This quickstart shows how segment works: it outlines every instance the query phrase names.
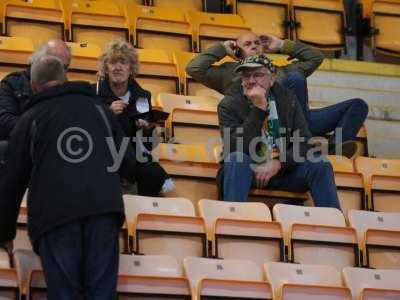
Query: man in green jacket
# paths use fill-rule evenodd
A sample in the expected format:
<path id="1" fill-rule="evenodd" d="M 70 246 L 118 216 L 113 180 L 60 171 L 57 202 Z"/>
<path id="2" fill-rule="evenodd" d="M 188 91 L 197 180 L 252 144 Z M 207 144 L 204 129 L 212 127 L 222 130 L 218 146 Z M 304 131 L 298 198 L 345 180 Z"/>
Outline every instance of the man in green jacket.
<path id="1" fill-rule="evenodd" d="M 219 122 L 223 140 L 225 157 L 223 168 L 223 200 L 228 201 L 246 201 L 251 186 L 255 185 L 259 188 L 277 189 L 293 192 L 304 192 L 310 190 L 316 206 L 333 207 L 340 209 L 332 167 L 316 150 L 310 147 L 309 142 L 311 135 L 299 103 L 293 94 L 276 82 L 277 72 L 271 61 L 263 55 L 252 55 L 243 60 L 237 65 L 235 70 L 239 76 L 240 82 L 240 92 L 226 95 L 219 105 L 218 110 Z"/>
<path id="2" fill-rule="evenodd" d="M 239 78 L 234 69 L 239 65 L 239 60 L 254 54 L 278 53 L 288 55 L 290 59 L 296 59 L 290 64 L 277 69 L 277 81 L 294 92 L 298 99 L 313 136 L 324 136 L 338 128 L 341 128 L 341 143 L 343 142 L 343 154 L 350 157 L 358 150 L 354 141 L 359 130 L 363 124 L 368 113 L 368 105 L 361 99 L 352 99 L 320 109 L 310 110 L 308 104 L 308 95 L 306 77 L 310 76 L 318 67 L 322 63 L 324 56 L 321 52 L 303 43 L 280 39 L 270 35 L 257 36 L 256 34 L 249 32 L 238 37 L 236 41 L 227 41 L 215 44 L 193 59 L 187 66 L 187 73 L 202 84 L 223 94 L 230 94 L 237 93 L 240 87 Z M 340 138 L 333 134 L 329 139 L 329 153 L 334 153 L 336 149 L 336 138 Z M 237 60 L 236 62 L 226 62 L 218 66 L 212 65 L 228 55 Z"/>

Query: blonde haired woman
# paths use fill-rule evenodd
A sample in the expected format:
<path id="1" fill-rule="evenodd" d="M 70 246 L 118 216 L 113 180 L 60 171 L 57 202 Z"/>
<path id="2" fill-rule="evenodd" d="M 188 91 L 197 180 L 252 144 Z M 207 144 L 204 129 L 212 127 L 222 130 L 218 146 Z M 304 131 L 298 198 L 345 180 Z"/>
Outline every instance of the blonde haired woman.
<path id="1" fill-rule="evenodd" d="M 166 191 L 174 187 L 165 170 L 157 163 L 152 161 L 151 151 L 152 143 L 142 142 L 141 137 L 151 137 L 155 126 L 149 121 L 148 117 L 151 110 L 151 96 L 150 92 L 145 90 L 136 82 L 135 77 L 138 71 L 139 64 L 137 52 L 129 43 L 121 40 L 114 40 L 107 44 L 99 59 L 99 69 L 100 79 L 96 85 L 96 91 L 99 96 L 103 98 L 105 102 L 116 116 L 127 137 L 131 138 L 136 137 L 136 143 L 132 138 L 131 141 L 136 151 L 138 174 L 136 180 L 138 188 L 138 194 L 148 196 L 158 196 L 162 190 Z"/>

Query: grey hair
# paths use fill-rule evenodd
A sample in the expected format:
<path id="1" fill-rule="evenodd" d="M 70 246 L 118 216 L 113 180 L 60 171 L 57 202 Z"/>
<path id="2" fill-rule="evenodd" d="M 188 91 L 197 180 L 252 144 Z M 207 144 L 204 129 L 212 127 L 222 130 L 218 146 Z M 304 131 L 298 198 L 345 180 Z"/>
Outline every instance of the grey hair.
<path id="1" fill-rule="evenodd" d="M 41 84 L 44 84 L 51 81 L 65 81 L 66 79 L 65 75 L 64 68 L 62 61 L 57 57 L 49 55 L 39 56 L 36 60 L 34 60 L 31 66 L 31 81 Z"/>
<path id="2" fill-rule="evenodd" d="M 41 45 L 32 55 L 29 60 L 29 64 L 31 65 L 36 60 L 47 54 L 50 49 L 54 47 L 54 40 L 51 40 Z M 70 57 L 71 57 L 71 48 L 67 46 L 66 45 L 66 50 L 67 50 Z"/>

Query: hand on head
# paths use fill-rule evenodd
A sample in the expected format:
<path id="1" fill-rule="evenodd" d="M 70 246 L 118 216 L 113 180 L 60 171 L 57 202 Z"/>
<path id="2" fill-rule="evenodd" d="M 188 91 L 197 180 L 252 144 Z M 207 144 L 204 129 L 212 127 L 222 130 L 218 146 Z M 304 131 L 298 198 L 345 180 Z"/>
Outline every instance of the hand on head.
<path id="1" fill-rule="evenodd" d="M 284 41 L 278 37 L 268 34 L 263 34 L 259 36 L 251 32 L 247 32 L 239 36 L 236 41 L 230 40 L 224 42 L 223 44 L 226 50 L 228 56 L 230 56 L 236 60 L 245 58 L 251 55 L 278 52 L 283 47 Z"/>
<path id="2" fill-rule="evenodd" d="M 262 48 L 262 52 L 265 53 L 273 53 L 278 51 L 281 49 L 282 49 L 284 42 L 283 40 L 275 36 L 268 34 L 263 34 L 259 36 L 261 42 Z"/>
<path id="3" fill-rule="evenodd" d="M 235 51 L 238 47 L 236 41 L 232 40 L 228 40 L 224 42 L 223 45 L 225 48 L 227 55 L 231 57 L 236 60 L 240 59 L 240 57 L 237 57 Z"/>

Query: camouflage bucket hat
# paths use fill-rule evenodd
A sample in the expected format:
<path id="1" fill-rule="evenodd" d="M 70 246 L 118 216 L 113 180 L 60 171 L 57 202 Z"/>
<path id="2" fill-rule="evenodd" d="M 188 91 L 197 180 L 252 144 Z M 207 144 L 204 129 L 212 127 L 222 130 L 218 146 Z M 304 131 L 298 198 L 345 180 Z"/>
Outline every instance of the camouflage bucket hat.
<path id="1" fill-rule="evenodd" d="M 252 55 L 241 60 L 238 66 L 235 68 L 235 72 L 239 72 L 243 70 L 245 68 L 256 68 L 263 67 L 267 68 L 269 72 L 274 73 L 276 73 L 276 68 L 273 64 L 271 60 L 267 57 L 263 55 Z"/>

